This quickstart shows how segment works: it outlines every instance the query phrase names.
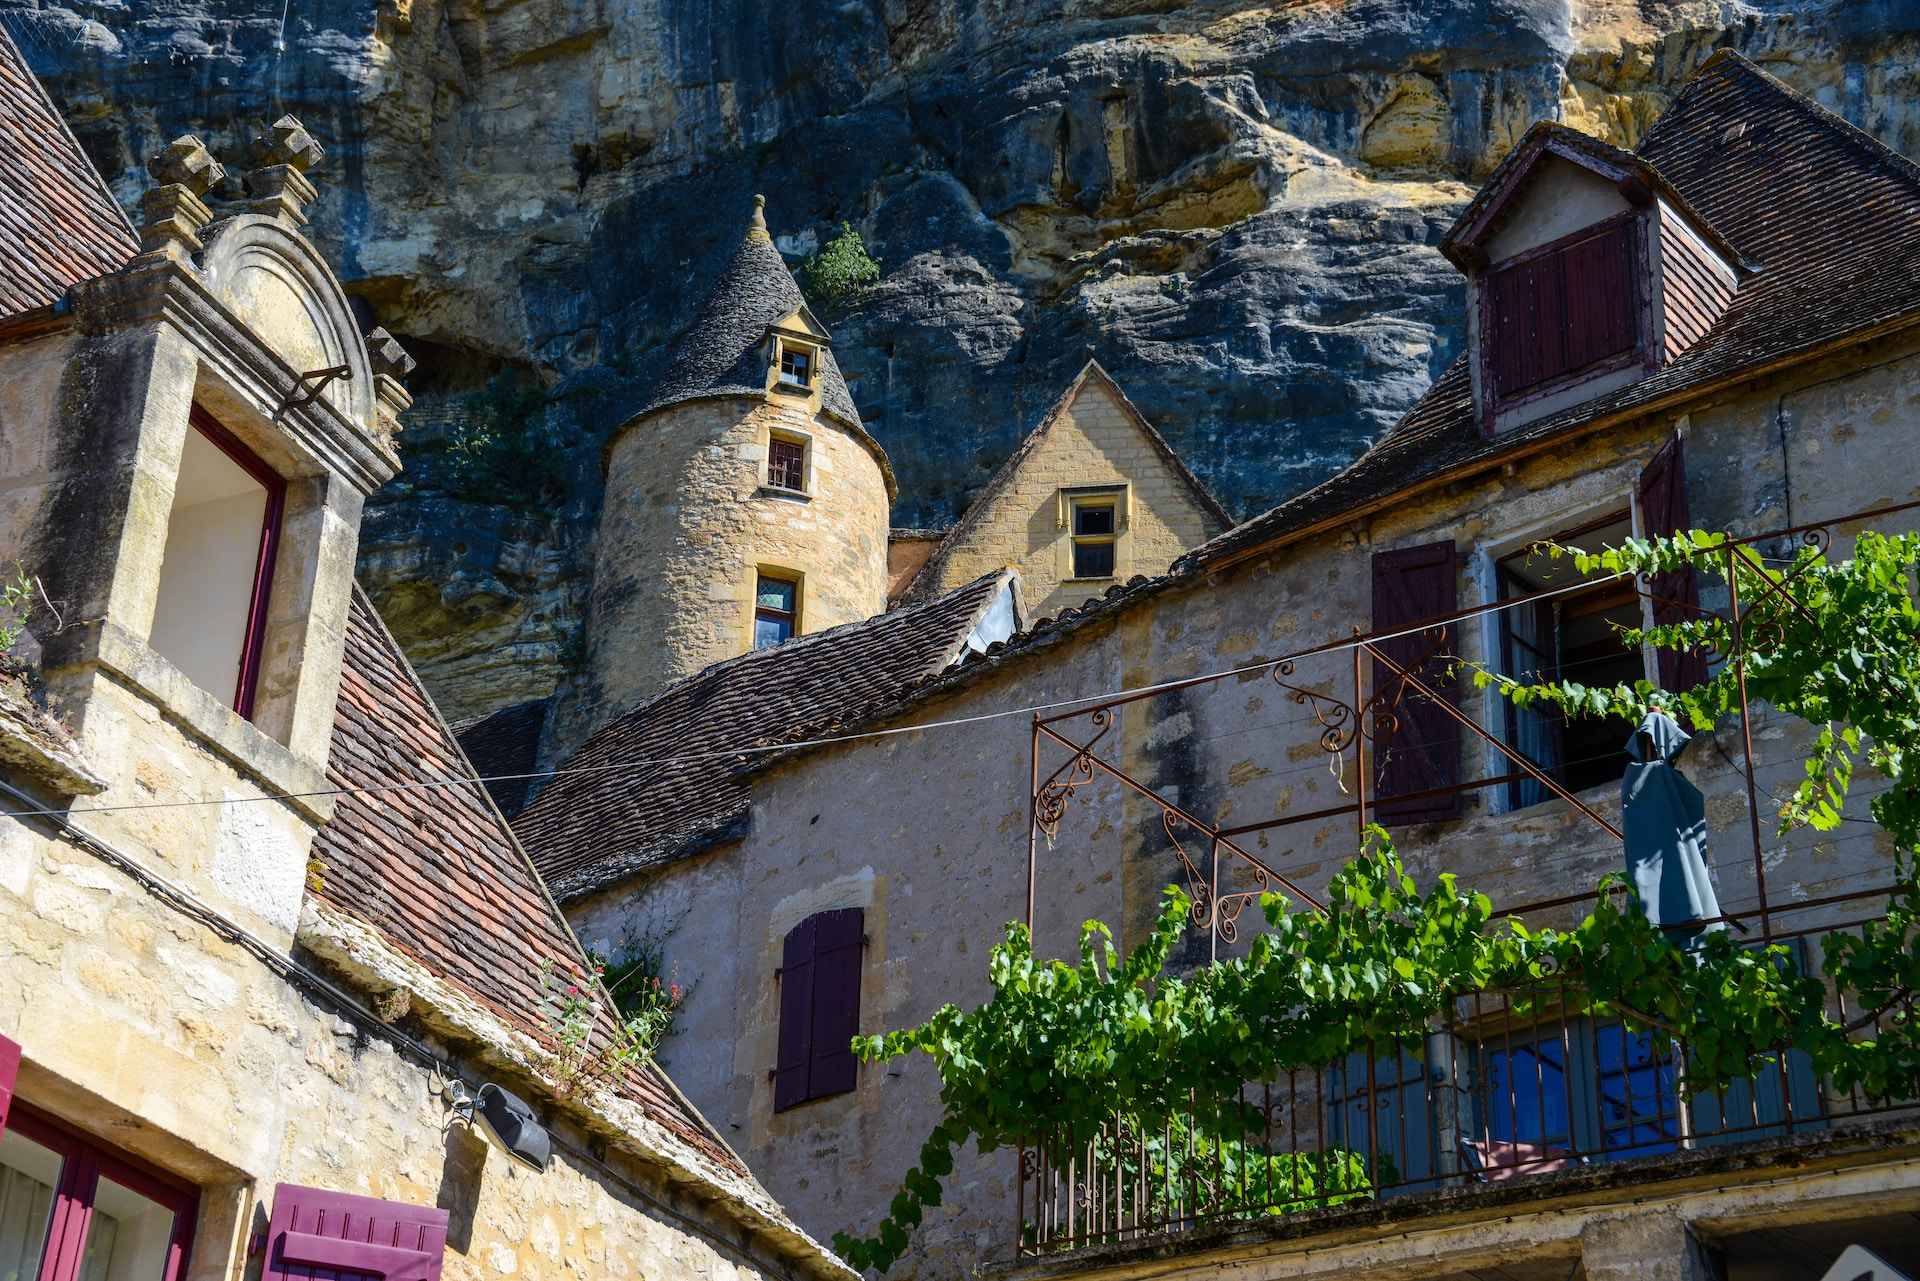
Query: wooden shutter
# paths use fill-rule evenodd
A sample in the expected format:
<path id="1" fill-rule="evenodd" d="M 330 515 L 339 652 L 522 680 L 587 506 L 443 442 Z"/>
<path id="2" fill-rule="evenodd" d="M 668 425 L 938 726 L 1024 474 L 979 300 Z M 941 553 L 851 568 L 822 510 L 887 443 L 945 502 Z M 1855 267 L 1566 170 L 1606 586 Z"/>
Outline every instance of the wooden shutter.
<path id="1" fill-rule="evenodd" d="M 779 1012 L 778 1040 L 774 1090 L 774 1108 L 776 1113 L 808 1100 L 813 1049 L 813 1000 L 818 917 L 810 917 L 794 927 L 784 939 L 782 965 L 777 977 Z"/>
<path id="2" fill-rule="evenodd" d="M 1633 349 L 1638 338 L 1633 277 L 1633 223 L 1626 218 L 1596 233 L 1499 268 L 1489 276 L 1492 323 L 1484 339 L 1494 343 L 1492 365 L 1498 395 L 1506 398 Z"/>
<path id="3" fill-rule="evenodd" d="M 382 1278 L 386 1281 L 439 1281 L 450 1219 L 446 1210 L 281 1183 L 276 1189 L 268 1233 L 268 1254 L 261 1281 L 356 1281 L 362 1276 Z"/>
<path id="4" fill-rule="evenodd" d="M 1460 781 L 1460 729 L 1458 723 L 1432 700 L 1406 689 L 1388 707 L 1399 722 L 1392 732 L 1373 741 L 1373 818 L 1388 826 L 1448 819 L 1459 814 L 1460 797 L 1456 792 L 1401 801 L 1392 798 L 1455 785 Z M 1373 629 L 1388 632 L 1452 613 L 1458 608 L 1455 545 L 1449 540 L 1373 555 Z M 1437 639 L 1423 630 L 1377 643 L 1379 650 L 1451 702 L 1457 702 L 1457 691 L 1446 670 L 1456 642 L 1457 628 L 1448 622 L 1439 638 L 1439 653 L 1427 658 Z M 1383 663 L 1375 661 L 1372 690 L 1393 695 L 1400 682 Z"/>
<path id="5" fill-rule="evenodd" d="M 861 969 L 864 934 L 864 913 L 860 908 L 826 912 L 814 918 L 817 924 L 814 976 L 812 1046 L 809 1098 L 818 1098 L 854 1090 L 857 1078 L 857 1061 L 851 1049 L 851 1039 L 858 1033 Z"/>
<path id="6" fill-rule="evenodd" d="M 0 1034 L 0 1136 L 4 1136 L 22 1055 L 21 1045 Z"/>
<path id="7" fill-rule="evenodd" d="M 1637 485 L 1643 532 L 1649 537 L 1670 535 L 1691 528 L 1688 508 L 1683 443 L 1677 434 L 1648 462 Z M 1669 625 L 1699 616 L 1697 579 L 1692 567 L 1654 575 L 1647 587 L 1652 596 L 1652 615 L 1655 625 Z M 1667 691 L 1681 691 L 1702 683 L 1707 677 L 1706 656 L 1698 650 L 1683 652 L 1661 649 L 1656 651 L 1658 684 Z"/>

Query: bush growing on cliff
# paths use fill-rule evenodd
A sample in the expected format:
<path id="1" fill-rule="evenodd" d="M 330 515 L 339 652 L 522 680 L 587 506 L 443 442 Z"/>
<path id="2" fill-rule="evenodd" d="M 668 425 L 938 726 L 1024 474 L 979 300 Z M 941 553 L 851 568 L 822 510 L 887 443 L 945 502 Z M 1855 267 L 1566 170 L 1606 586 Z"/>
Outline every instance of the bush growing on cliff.
<path id="1" fill-rule="evenodd" d="M 512 505 L 536 506 L 564 493 L 564 455 L 541 420 L 546 397 L 537 383 L 524 383 L 501 374 L 483 389 L 467 398 L 462 416 L 446 433 L 444 444 L 450 488 L 464 497 L 479 498 Z"/>
<path id="2" fill-rule="evenodd" d="M 802 264 L 800 275 L 804 291 L 812 300 L 824 308 L 837 308 L 847 303 L 879 278 L 881 264 L 870 255 L 858 230 L 843 220 L 834 235 Z"/>

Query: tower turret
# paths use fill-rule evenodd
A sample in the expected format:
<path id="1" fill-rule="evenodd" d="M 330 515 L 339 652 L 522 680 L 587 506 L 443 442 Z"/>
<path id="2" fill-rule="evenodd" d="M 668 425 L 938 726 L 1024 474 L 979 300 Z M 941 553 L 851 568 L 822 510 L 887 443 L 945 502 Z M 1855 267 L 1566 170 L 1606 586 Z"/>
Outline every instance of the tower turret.
<path id="1" fill-rule="evenodd" d="M 644 408 L 615 432 L 605 449 L 606 494 L 600 519 L 587 638 L 587 668 L 549 735 L 549 753 L 562 757 L 592 731 L 677 679 L 747 650 L 875 615 L 886 607 L 888 518 L 896 486 L 886 454 L 864 428 L 831 349 L 831 336 L 807 304 L 766 228 L 763 197 L 757 197 L 744 236 L 712 292 L 672 351 L 664 373 Z"/>

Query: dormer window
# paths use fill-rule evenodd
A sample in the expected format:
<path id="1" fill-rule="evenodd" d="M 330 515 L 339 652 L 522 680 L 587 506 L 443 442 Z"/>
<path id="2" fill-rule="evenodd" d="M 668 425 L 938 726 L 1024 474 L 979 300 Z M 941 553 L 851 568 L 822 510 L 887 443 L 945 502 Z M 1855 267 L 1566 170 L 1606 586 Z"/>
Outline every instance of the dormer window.
<path id="1" fill-rule="evenodd" d="M 245 719 L 253 715 L 286 488 L 284 480 L 202 409 L 194 408 L 175 486 L 149 644 L 201 688 L 227 701 Z"/>
<path id="2" fill-rule="evenodd" d="M 1496 398 L 1502 402 L 1632 360 L 1640 344 L 1632 215 L 1623 215 L 1520 255 L 1490 270 L 1486 286 L 1486 335 L 1491 344 L 1490 364 Z"/>
<path id="3" fill-rule="evenodd" d="M 780 346 L 779 361 L 779 384 L 784 387 L 802 390 L 811 389 L 817 357 L 812 349 L 799 344 L 783 340 Z"/>

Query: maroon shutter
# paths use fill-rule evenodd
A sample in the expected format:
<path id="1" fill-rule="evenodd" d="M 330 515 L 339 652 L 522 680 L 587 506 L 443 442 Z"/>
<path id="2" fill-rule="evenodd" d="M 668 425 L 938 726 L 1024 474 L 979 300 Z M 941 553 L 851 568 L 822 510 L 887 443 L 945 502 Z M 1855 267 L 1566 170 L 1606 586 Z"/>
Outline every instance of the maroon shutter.
<path id="1" fill-rule="evenodd" d="M 817 927 L 820 917 L 807 918 L 791 930 L 784 939 L 782 964 L 777 979 L 779 1007 L 778 1045 L 774 1087 L 774 1111 L 779 1112 L 810 1099 L 810 1078 L 813 1055 L 813 1016 Z"/>
<path id="2" fill-rule="evenodd" d="M 383 1278 L 387 1281 L 439 1281 L 450 1219 L 446 1210 L 281 1183 L 275 1191 L 262 1281 L 358 1281 L 362 1276 Z"/>
<path id="3" fill-rule="evenodd" d="M 1649 537 L 1664 536 L 1690 529 L 1683 444 L 1677 433 L 1649 462 L 1639 478 L 1638 493 L 1644 533 Z M 1697 578 L 1692 567 L 1653 575 L 1647 589 L 1652 594 L 1651 611 L 1655 625 L 1670 625 L 1699 616 Z M 1656 650 L 1658 683 L 1666 691 L 1683 691 L 1702 683 L 1707 677 L 1707 657 L 1700 651 L 1677 652 L 1664 648 Z"/>
<path id="4" fill-rule="evenodd" d="M 1494 378 L 1499 396 L 1509 397 L 1632 349 L 1636 342 L 1631 221 L 1623 220 L 1599 233 L 1495 270 L 1490 279 Z"/>
<path id="5" fill-rule="evenodd" d="M 1460 781 L 1460 729 L 1458 723 L 1432 700 L 1404 688 L 1384 664 L 1375 661 L 1373 691 L 1386 692 L 1397 726 L 1373 741 L 1374 817 L 1387 826 L 1453 818 L 1459 811 L 1458 792 L 1401 800 L 1394 798 L 1455 785 Z M 1450 540 L 1373 555 L 1373 629 L 1389 632 L 1454 612 L 1458 607 L 1454 542 Z M 1455 685 L 1445 672 L 1455 648 L 1456 627 L 1448 622 L 1437 637 L 1423 630 L 1377 643 L 1380 651 L 1451 702 L 1457 701 Z"/>
<path id="6" fill-rule="evenodd" d="M 4 1136 L 22 1055 L 21 1045 L 0 1034 L 0 1136 Z"/>
<path id="7" fill-rule="evenodd" d="M 819 1098 L 855 1089 L 858 1063 L 851 1049 L 851 1039 L 858 1033 L 861 970 L 864 936 L 864 913 L 860 908 L 825 912 L 814 918 L 817 923 L 813 1001 L 812 1046 L 809 1098 Z"/>

